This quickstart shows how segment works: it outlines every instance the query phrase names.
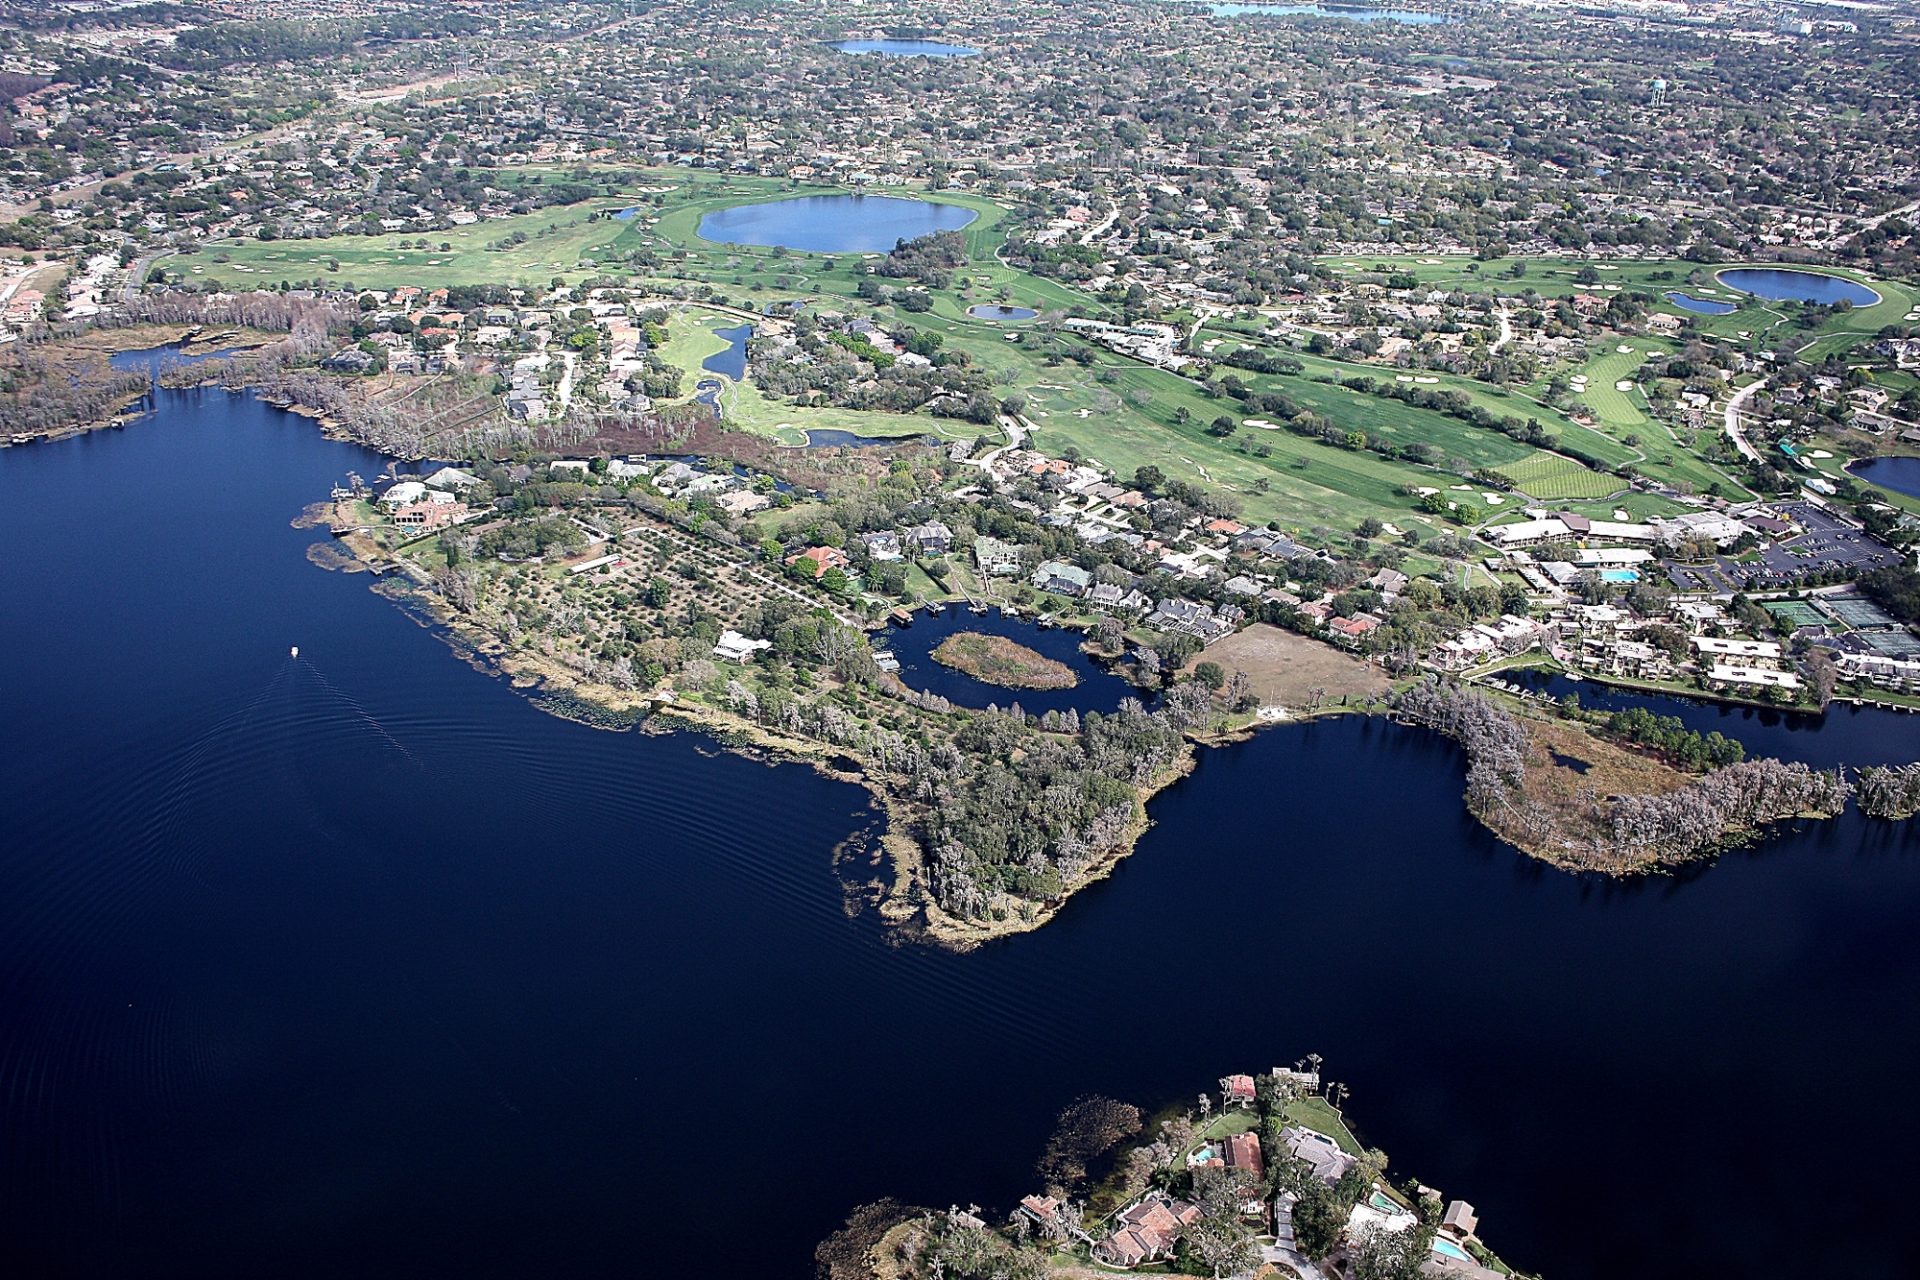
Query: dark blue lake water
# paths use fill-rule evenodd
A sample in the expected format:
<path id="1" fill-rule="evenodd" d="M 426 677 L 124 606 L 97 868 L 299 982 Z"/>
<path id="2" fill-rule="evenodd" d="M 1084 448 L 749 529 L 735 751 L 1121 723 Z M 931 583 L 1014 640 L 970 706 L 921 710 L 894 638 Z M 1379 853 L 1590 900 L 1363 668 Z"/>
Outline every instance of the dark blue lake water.
<path id="1" fill-rule="evenodd" d="M 1682 292 L 1674 291 L 1665 295 L 1668 301 L 1683 310 L 1704 315 L 1721 315 L 1730 314 L 1738 308 L 1733 304 L 1711 300 L 1696 298 Z"/>
<path id="2" fill-rule="evenodd" d="M 914 56 L 940 58 L 977 56 L 982 51 L 974 47 L 926 40 L 881 38 L 830 42 L 829 47 L 844 53 L 903 57 Z"/>
<path id="3" fill-rule="evenodd" d="M 865 436 L 841 429 L 813 428 L 806 430 L 807 448 L 850 447 L 882 447 L 895 445 L 916 438 L 912 436 Z"/>
<path id="4" fill-rule="evenodd" d="M 1849 464 L 1847 468 L 1848 473 L 1863 481 L 1910 496 L 1920 497 L 1920 457 L 1903 455 L 1866 459 Z"/>
<path id="5" fill-rule="evenodd" d="M 1486 1234 L 1516 1261 L 1562 1280 L 1768 1275 L 1796 1257 L 1813 1273 L 1880 1280 L 1920 1274 L 1920 1242 L 1903 1222 L 1920 1189 L 1910 1065 L 1920 1053 L 1920 846 L 1910 830 L 1853 818 L 1795 828 L 1692 876 L 1623 884 L 1560 875 L 1514 854 L 1463 813 L 1460 753 L 1434 736 L 1358 719 L 1282 729 L 1204 756 L 1194 775 L 1159 798 L 1138 853 L 1040 932 L 961 956 L 892 944 L 870 912 L 849 915 L 834 850 L 874 825 L 859 789 L 717 753 L 696 737 L 601 733 L 545 714 L 368 589 L 368 578 L 319 571 L 289 518 L 350 469 L 373 475 L 383 460 L 245 397 L 164 392 L 154 419 L 126 430 L 0 452 L 0 715 L 11 744 L 0 800 L 0 1273 L 22 1276 L 628 1276 L 735 1241 L 758 1276 L 808 1277 L 812 1246 L 854 1205 L 887 1193 L 924 1204 L 1012 1204 L 1060 1106 L 1088 1090 L 1154 1104 L 1195 1094 L 1223 1073 L 1324 1053 L 1364 1134 L 1405 1169 L 1480 1206 Z M 1156 1011 L 1144 1034 L 1112 1033 L 1121 1009 Z M 1920 719 L 1877 729 L 1912 748 Z"/>
<path id="6" fill-rule="evenodd" d="M 1859 307 L 1874 305 L 1880 300 L 1877 292 L 1861 284 L 1825 273 L 1775 268 L 1741 268 L 1722 271 L 1717 274 L 1718 282 L 1729 288 L 1771 300 L 1795 300 L 1829 305 L 1843 301 Z"/>
<path id="7" fill-rule="evenodd" d="M 721 374 L 737 382 L 745 378 L 748 355 L 748 343 L 753 331 L 753 325 L 742 324 L 737 326 L 715 330 L 718 336 L 730 343 L 727 348 L 704 359 L 701 367 L 707 371 Z"/>
<path id="8" fill-rule="evenodd" d="M 1081 652 L 1082 632 L 1063 628 L 1043 628 L 1034 623 L 997 612 L 977 616 L 964 607 L 951 607 L 942 615 L 917 612 L 912 626 L 890 626 L 883 639 L 901 663 L 900 678 L 912 688 L 934 692 L 959 705 L 982 708 L 992 704 L 1006 709 L 1016 702 L 1031 715 L 1057 710 L 1112 712 L 1127 696 L 1146 701 L 1149 697 Z M 949 636 L 962 632 L 979 632 L 1006 637 L 1072 669 L 1080 680 L 1074 687 L 1056 690 L 1013 689 L 981 681 L 933 660 L 930 652 Z"/>
<path id="9" fill-rule="evenodd" d="M 1703 734 L 1717 732 L 1741 742 L 1751 756 L 1769 756 L 1822 768 L 1907 763 L 1920 758 L 1920 714 L 1835 703 L 1821 715 L 1634 691 L 1587 680 L 1572 680 L 1561 674 L 1538 669 L 1508 672 L 1502 678 L 1521 687 L 1540 690 L 1560 699 L 1574 694 L 1585 708 L 1607 711 L 1643 707 L 1660 715 L 1678 717 L 1689 729 Z"/>
<path id="10" fill-rule="evenodd" d="M 759 246 L 779 246 L 809 252 L 887 252 L 900 241 L 964 227 L 976 219 L 977 213 L 960 205 L 890 196 L 862 195 L 820 195 L 735 206 L 706 214 L 698 224 L 697 236 L 708 241 Z"/>

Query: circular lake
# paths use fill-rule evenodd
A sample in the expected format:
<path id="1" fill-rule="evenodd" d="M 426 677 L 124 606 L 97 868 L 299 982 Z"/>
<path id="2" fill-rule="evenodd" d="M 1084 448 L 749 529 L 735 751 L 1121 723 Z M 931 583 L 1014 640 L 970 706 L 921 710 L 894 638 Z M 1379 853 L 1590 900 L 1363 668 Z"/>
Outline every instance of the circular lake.
<path id="1" fill-rule="evenodd" d="M 1724 286 L 1769 300 L 1810 302 L 1827 305 L 1845 302 L 1857 307 L 1870 306 L 1880 301 L 1880 295 L 1868 287 L 1837 276 L 1805 270 L 1774 268 L 1741 268 L 1719 272 L 1716 278 Z"/>
<path id="2" fill-rule="evenodd" d="M 1848 465 L 1846 471 L 1859 480 L 1910 496 L 1920 498 L 1920 456 L 1889 456 L 1862 460 Z"/>
<path id="3" fill-rule="evenodd" d="M 967 314 L 976 318 L 999 321 L 1022 321 L 1035 318 L 1038 314 L 1037 310 L 1021 307 L 992 304 L 973 305 L 967 309 Z"/>
<path id="4" fill-rule="evenodd" d="M 982 51 L 974 47 L 926 40 L 881 38 L 838 41 L 829 43 L 829 47 L 843 53 L 903 57 L 924 57 L 941 58 L 978 56 Z"/>
<path id="5" fill-rule="evenodd" d="M 1738 309 L 1734 304 L 1696 298 L 1684 293 L 1675 291 L 1666 293 L 1665 297 L 1669 302 L 1683 310 L 1704 315 L 1721 315 L 1730 314 Z"/>
<path id="6" fill-rule="evenodd" d="M 979 216 L 973 210 L 957 205 L 891 196 L 822 195 L 734 206 L 705 214 L 697 227 L 698 238 L 719 243 L 785 248 L 809 252 L 883 252 L 893 249 L 898 242 L 967 226 Z"/>

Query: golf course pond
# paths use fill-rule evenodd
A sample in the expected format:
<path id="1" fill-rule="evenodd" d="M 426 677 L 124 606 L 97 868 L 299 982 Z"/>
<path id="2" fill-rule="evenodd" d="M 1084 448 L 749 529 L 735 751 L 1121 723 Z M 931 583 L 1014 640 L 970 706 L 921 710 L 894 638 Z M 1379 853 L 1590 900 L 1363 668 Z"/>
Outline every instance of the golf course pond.
<path id="1" fill-rule="evenodd" d="M 1725 287 L 1773 301 L 1797 301 L 1831 305 L 1844 302 L 1856 307 L 1872 306 L 1880 301 L 1880 295 L 1871 288 L 1844 278 L 1819 272 L 1782 268 L 1737 268 L 1719 272 L 1716 278 Z"/>
<path id="2" fill-rule="evenodd" d="M 1023 307 L 993 304 L 982 304 L 969 307 L 966 312 L 970 317 L 1004 322 L 1023 321 L 1035 318 L 1038 314 L 1037 310 Z"/>
<path id="3" fill-rule="evenodd" d="M 1864 459 L 1850 464 L 1845 468 L 1849 474 L 1862 481 L 1912 497 L 1920 498 L 1920 457 L 1903 455 Z"/>
<path id="4" fill-rule="evenodd" d="M 1734 304 L 1712 300 L 1696 298 L 1683 292 L 1673 291 L 1665 295 L 1666 299 L 1675 306 L 1683 310 L 1697 314 L 1708 315 L 1723 315 L 1730 314 L 1739 308 Z"/>
<path id="5" fill-rule="evenodd" d="M 965 227 L 977 219 L 976 211 L 959 205 L 893 196 L 838 194 L 806 196 L 732 206 L 707 213 L 697 226 L 698 238 L 713 242 L 826 253 L 884 253 L 901 241 Z"/>

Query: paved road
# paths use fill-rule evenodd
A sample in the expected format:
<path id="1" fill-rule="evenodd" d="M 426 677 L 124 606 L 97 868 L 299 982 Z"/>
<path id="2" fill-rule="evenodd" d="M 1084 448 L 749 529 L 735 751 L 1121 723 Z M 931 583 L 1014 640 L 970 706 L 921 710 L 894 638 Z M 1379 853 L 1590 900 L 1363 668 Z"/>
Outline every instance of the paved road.
<path id="1" fill-rule="evenodd" d="M 1512 342 L 1514 336 L 1510 315 L 1505 303 L 1501 302 L 1496 312 L 1499 329 L 1499 336 L 1491 346 L 1491 350 L 1498 351 Z"/>
<path id="2" fill-rule="evenodd" d="M 1767 379 L 1761 378 L 1738 391 L 1729 398 L 1724 410 L 1724 428 L 1725 432 L 1741 455 L 1754 462 L 1762 461 L 1761 455 L 1745 438 L 1740 425 L 1739 418 L 1746 402 L 1767 385 Z"/>

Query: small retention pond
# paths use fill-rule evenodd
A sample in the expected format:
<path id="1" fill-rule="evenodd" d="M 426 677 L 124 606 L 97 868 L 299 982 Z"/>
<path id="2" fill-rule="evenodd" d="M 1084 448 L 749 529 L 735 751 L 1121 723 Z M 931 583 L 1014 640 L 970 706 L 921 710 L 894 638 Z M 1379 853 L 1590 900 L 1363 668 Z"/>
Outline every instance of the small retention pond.
<path id="1" fill-rule="evenodd" d="M 749 340 L 753 332 L 752 324 L 742 324 L 734 327 L 714 330 L 718 336 L 727 340 L 729 345 L 726 349 L 705 358 L 702 363 L 702 368 L 707 371 L 720 374 L 735 381 L 740 381 L 745 378 Z"/>
<path id="2" fill-rule="evenodd" d="M 850 447 L 876 447 L 896 445 L 919 438 L 913 435 L 889 436 L 865 436 L 841 429 L 817 428 L 806 430 L 807 448 Z"/>
<path id="3" fill-rule="evenodd" d="M 1721 315 L 1730 314 L 1738 309 L 1736 305 L 1729 303 L 1696 298 L 1682 292 L 1674 291 L 1665 295 L 1668 301 L 1683 310 L 1704 315 Z"/>
<path id="4" fill-rule="evenodd" d="M 1023 321 L 1035 318 L 1038 314 L 1037 310 L 1022 307 L 993 304 L 982 304 L 969 307 L 966 314 L 975 318 L 998 321 Z"/>
<path id="5" fill-rule="evenodd" d="M 1880 294 L 1867 286 L 1836 276 L 1818 272 L 1779 268 L 1740 268 L 1721 271 L 1716 277 L 1723 286 L 1770 300 L 1807 302 L 1829 305 L 1845 302 L 1857 307 L 1872 306 L 1880 301 Z"/>
<path id="6" fill-rule="evenodd" d="M 808 196 L 733 206 L 707 213 L 697 226 L 698 238 L 714 242 L 827 253 L 854 252 L 884 253 L 901 241 L 965 227 L 977 219 L 976 211 L 960 205 L 891 196 L 841 194 Z"/>
<path id="7" fill-rule="evenodd" d="M 1049 628 L 993 610 L 977 615 L 961 605 L 950 605 L 944 614 L 917 613 L 911 626 L 892 625 L 873 639 L 876 648 L 888 647 L 901 664 L 900 679 L 911 688 L 936 693 L 959 705 L 982 709 L 992 704 L 1005 709 L 1016 703 L 1031 714 L 1065 710 L 1111 712 L 1127 697 L 1150 698 L 1079 651 L 1083 633 L 1065 628 Z M 930 654 L 946 638 L 962 631 L 1002 636 L 1068 666 L 1080 680 L 1073 688 L 1052 690 L 1014 689 L 981 681 L 935 661 Z"/>

